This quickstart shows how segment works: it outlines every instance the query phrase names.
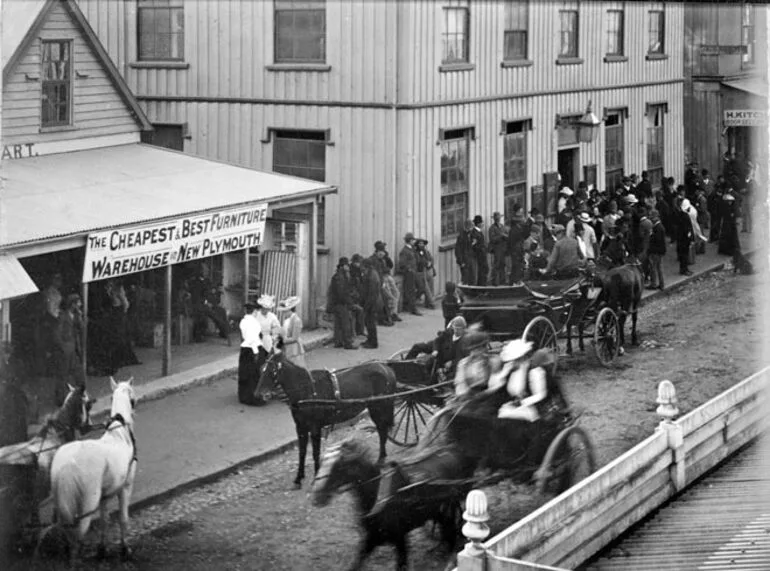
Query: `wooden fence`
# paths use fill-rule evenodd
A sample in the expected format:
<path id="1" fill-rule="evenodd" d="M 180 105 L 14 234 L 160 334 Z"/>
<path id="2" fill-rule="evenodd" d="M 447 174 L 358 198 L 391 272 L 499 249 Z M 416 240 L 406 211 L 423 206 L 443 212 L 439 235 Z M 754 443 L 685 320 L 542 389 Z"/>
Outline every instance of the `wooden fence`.
<path id="1" fill-rule="evenodd" d="M 766 389 L 770 375 L 770 367 L 748 378 L 676 421 L 671 420 L 677 414 L 675 393 L 670 382 L 664 380 L 659 388 L 658 413 L 664 418 L 653 435 L 584 480 L 483 544 L 478 541 L 469 544 L 458 558 L 458 571 L 537 569 L 536 565 L 573 568 L 587 560 L 636 523 L 753 439 L 764 429 L 763 405 L 766 401 Z"/>

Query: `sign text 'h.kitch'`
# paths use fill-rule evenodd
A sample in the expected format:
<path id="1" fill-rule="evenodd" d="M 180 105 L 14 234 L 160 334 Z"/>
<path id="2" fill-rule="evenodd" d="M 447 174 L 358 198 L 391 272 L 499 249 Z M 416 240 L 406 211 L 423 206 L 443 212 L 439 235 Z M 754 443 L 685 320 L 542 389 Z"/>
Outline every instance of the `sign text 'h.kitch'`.
<path id="1" fill-rule="evenodd" d="M 267 204 L 201 215 L 191 216 L 171 221 L 136 228 L 111 230 L 88 235 L 83 275 L 83 283 L 112 278 L 259 246 L 262 243 L 267 215 Z"/>

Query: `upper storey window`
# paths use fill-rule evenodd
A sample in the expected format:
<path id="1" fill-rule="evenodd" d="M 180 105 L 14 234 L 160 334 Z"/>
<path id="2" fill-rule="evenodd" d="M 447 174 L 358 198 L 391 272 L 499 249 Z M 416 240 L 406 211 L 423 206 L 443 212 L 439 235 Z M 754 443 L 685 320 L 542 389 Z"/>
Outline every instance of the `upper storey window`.
<path id="1" fill-rule="evenodd" d="M 529 0 L 507 0 L 505 6 L 504 56 L 505 61 L 527 60 L 528 55 L 528 16 Z"/>
<path id="2" fill-rule="evenodd" d="M 623 10 L 607 10 L 606 17 L 607 48 L 606 55 L 615 56 L 624 56 L 624 14 Z"/>
<path id="3" fill-rule="evenodd" d="M 754 63 L 755 59 L 755 43 L 754 20 L 754 6 L 747 2 L 742 6 L 742 44 L 744 47 L 744 51 L 742 55 L 742 63 L 750 65 Z"/>
<path id="4" fill-rule="evenodd" d="M 138 56 L 140 61 L 180 61 L 184 59 L 184 15 L 183 0 L 138 0 Z"/>
<path id="5" fill-rule="evenodd" d="M 299 64 L 304 63 L 326 63 L 326 0 L 274 0 L 274 13 L 275 63 Z"/>
<path id="6" fill-rule="evenodd" d="M 444 22 L 442 37 L 442 64 L 469 63 L 469 0 L 450 0 L 443 10 Z"/>
<path id="7" fill-rule="evenodd" d="M 578 58 L 578 52 L 579 9 L 577 1 L 565 1 L 559 12 L 560 32 L 560 41 L 559 58 Z"/>
<path id="8" fill-rule="evenodd" d="M 648 54 L 654 54 L 663 55 L 665 52 L 665 13 L 662 5 L 653 10 L 650 10 L 648 16 Z"/>
<path id="9" fill-rule="evenodd" d="M 72 74 L 71 45 L 70 41 L 42 41 L 42 83 L 41 128 L 62 126 L 71 124 L 72 97 L 71 78 Z"/>

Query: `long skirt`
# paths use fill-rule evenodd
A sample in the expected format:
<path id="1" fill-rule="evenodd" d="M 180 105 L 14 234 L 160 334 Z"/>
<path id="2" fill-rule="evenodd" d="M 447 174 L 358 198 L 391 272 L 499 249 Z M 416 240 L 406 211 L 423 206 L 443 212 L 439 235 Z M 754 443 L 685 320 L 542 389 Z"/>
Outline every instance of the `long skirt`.
<path id="1" fill-rule="evenodd" d="M 259 381 L 260 355 L 255 355 L 252 349 L 247 347 L 241 347 L 240 351 L 238 369 L 238 399 L 240 403 L 248 405 L 255 406 L 263 403 L 262 399 L 255 396 L 255 392 Z"/>

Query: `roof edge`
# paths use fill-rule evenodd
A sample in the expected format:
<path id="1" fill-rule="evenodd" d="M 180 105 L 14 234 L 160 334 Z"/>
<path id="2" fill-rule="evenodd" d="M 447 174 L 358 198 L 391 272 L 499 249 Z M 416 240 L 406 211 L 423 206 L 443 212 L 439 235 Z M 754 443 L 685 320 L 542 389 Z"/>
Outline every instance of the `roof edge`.
<path id="1" fill-rule="evenodd" d="M 16 66 L 20 57 L 29 46 L 41 26 L 52 6 L 58 0 L 47 0 L 40 10 L 32 24 L 27 31 L 14 52 L 8 59 L 4 67 L 2 76 L 3 80 L 3 84 L 7 84 L 11 72 Z"/>

